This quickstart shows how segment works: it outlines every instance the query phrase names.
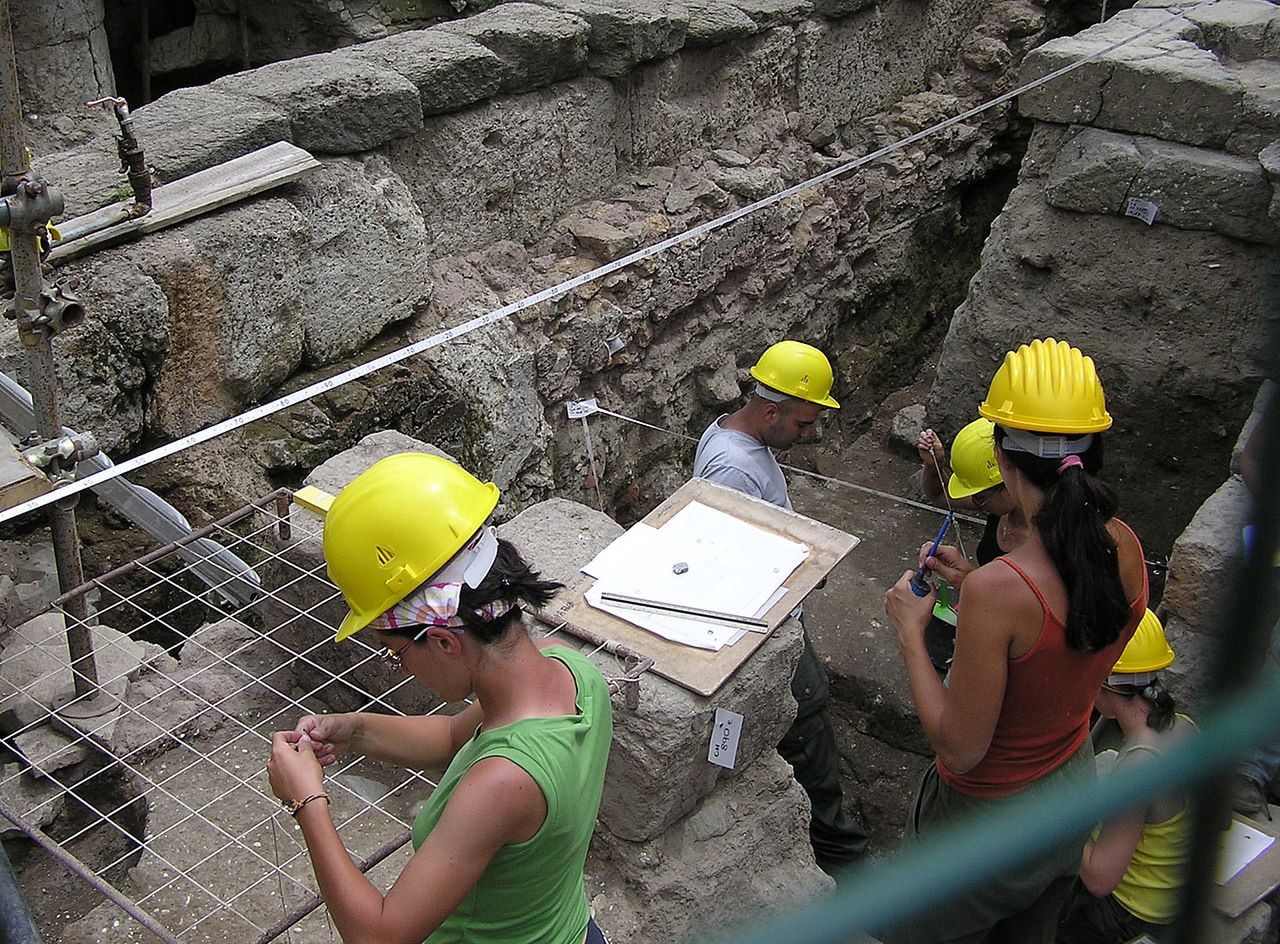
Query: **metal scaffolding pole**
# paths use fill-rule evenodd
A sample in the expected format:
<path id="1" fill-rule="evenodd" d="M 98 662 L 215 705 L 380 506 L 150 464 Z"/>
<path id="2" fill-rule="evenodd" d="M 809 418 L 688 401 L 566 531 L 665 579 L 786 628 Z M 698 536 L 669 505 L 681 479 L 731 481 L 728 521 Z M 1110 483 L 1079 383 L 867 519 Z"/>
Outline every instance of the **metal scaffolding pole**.
<path id="1" fill-rule="evenodd" d="M 31 172 L 23 131 L 9 0 L 0 0 L 0 167 L 4 171 L 0 193 L 4 198 L 0 224 L 8 227 L 14 290 L 12 311 L 6 313 L 16 321 L 25 357 L 26 381 L 32 395 L 39 440 L 49 444 L 64 438 L 58 413 L 52 337 L 63 325 L 45 313 L 45 288 L 40 258 L 39 235 L 50 218 L 63 212 L 62 194 Z M 84 583 L 76 525 L 74 495 L 51 506 L 50 523 L 60 589 L 65 592 Z M 86 601 L 81 597 L 69 606 L 67 637 L 76 698 L 95 695 L 99 689 Z M 55 485 L 64 472 L 73 474 L 76 460 L 53 453 L 49 455 L 46 470 Z"/>

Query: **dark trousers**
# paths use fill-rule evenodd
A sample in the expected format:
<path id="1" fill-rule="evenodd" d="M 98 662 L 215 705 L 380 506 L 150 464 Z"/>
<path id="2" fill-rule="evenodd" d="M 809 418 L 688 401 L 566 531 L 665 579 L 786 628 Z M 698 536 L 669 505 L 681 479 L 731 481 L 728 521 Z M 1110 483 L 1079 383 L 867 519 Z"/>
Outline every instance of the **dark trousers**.
<path id="1" fill-rule="evenodd" d="M 797 718 L 778 746 L 779 753 L 793 768 L 795 777 L 809 797 L 811 804 L 810 836 L 817 864 L 825 871 L 832 874 L 861 859 L 867 849 L 867 837 L 859 825 L 843 808 L 843 796 L 839 778 L 839 758 L 832 724 L 826 706 L 829 700 L 829 682 L 806 631 L 803 652 L 792 681 L 792 692 L 798 703 Z"/>
<path id="2" fill-rule="evenodd" d="M 594 918 L 590 918 L 587 928 L 584 944 L 607 944 L 607 941 L 599 927 L 594 923 Z"/>
<path id="3" fill-rule="evenodd" d="M 1111 895 L 1098 899 L 1078 880 L 1063 911 L 1056 938 L 1057 944 L 1124 944 L 1145 933 L 1159 941 L 1168 927 L 1145 922 L 1133 915 Z"/>

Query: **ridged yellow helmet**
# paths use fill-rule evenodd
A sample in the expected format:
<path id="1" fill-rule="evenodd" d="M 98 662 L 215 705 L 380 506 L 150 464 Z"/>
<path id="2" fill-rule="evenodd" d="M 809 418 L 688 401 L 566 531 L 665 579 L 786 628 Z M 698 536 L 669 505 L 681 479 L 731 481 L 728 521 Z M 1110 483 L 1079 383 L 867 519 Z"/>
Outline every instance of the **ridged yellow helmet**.
<path id="1" fill-rule="evenodd" d="M 839 403 L 829 395 L 834 381 L 832 366 L 826 356 L 815 347 L 798 341 L 784 340 L 769 347 L 750 370 L 751 376 L 760 383 L 775 391 L 831 409 L 839 409 Z"/>
<path id="2" fill-rule="evenodd" d="M 948 495 L 953 499 L 962 499 L 1002 483 L 1002 476 L 997 465 L 994 446 L 994 423 L 984 418 L 980 418 L 966 425 L 955 437 L 950 452 L 950 463 L 952 472 L 947 484 Z"/>
<path id="3" fill-rule="evenodd" d="M 360 630 L 444 567 L 486 523 L 496 506 L 500 492 L 494 483 L 483 483 L 450 460 L 422 453 L 404 453 L 381 459 L 340 491 L 326 515 L 322 545 L 330 578 L 342 593 L 349 608 L 334 641 L 341 641 Z"/>
<path id="4" fill-rule="evenodd" d="M 1176 656 L 1168 644 L 1160 619 L 1148 608 L 1129 642 L 1111 671 L 1112 676 L 1156 672 L 1169 666 L 1174 662 Z"/>
<path id="5" fill-rule="evenodd" d="M 1079 435 L 1100 432 L 1111 427 L 1113 421 L 1106 409 L 1103 389 L 1092 360 L 1070 344 L 1049 338 L 1035 341 L 1007 354 L 1003 363 L 992 379 L 987 396 L 978 410 L 982 416 L 1002 426 L 1037 432 Z"/>

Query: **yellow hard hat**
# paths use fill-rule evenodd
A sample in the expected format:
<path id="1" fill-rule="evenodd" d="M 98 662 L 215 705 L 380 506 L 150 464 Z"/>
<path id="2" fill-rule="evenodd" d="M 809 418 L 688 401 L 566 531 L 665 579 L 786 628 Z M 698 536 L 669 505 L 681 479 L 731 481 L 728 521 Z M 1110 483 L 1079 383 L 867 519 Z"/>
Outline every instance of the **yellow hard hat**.
<path id="1" fill-rule="evenodd" d="M 334 641 L 341 641 L 360 630 L 444 567 L 481 529 L 496 507 L 500 490 L 492 483 L 483 483 L 452 461 L 422 453 L 404 453 L 381 459 L 340 491 L 326 515 L 323 536 L 323 550 L 330 578 L 342 593 L 349 608 Z"/>
<path id="2" fill-rule="evenodd" d="M 1175 655 L 1168 644 L 1160 619 L 1148 608 L 1121 656 L 1110 671 L 1112 675 L 1124 675 L 1155 672 L 1168 667 L 1175 659 Z"/>
<path id="3" fill-rule="evenodd" d="M 828 408 L 839 409 L 839 403 L 829 395 L 834 381 L 833 372 L 827 357 L 819 350 L 811 345 L 791 340 L 783 340 L 769 347 L 750 370 L 751 376 L 760 383 L 775 391 Z"/>
<path id="4" fill-rule="evenodd" d="M 956 436 L 951 446 L 950 461 L 952 472 L 947 484 L 948 495 L 954 499 L 965 498 L 1003 483 L 1002 476 L 997 465 L 994 448 L 994 424 L 989 420 L 981 418 L 966 425 Z"/>
<path id="5" fill-rule="evenodd" d="M 1037 432 L 1081 435 L 1103 431 L 1112 426 L 1112 419 L 1106 410 L 1103 389 L 1092 360 L 1070 344 L 1049 338 L 1035 341 L 1007 354 L 1003 363 L 992 379 L 987 396 L 978 410 L 982 416 L 1002 426 Z"/>

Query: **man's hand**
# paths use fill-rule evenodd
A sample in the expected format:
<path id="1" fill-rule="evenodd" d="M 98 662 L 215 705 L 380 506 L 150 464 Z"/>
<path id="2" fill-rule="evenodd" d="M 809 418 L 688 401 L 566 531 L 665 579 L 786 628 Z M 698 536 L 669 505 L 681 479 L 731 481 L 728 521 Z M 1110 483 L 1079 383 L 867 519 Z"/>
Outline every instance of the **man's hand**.
<path id="1" fill-rule="evenodd" d="M 944 465 L 947 460 L 945 449 L 939 437 L 932 428 L 926 428 L 921 431 L 916 447 L 922 463 L 927 471 L 932 472 L 936 475 L 935 462 L 940 466 Z"/>

